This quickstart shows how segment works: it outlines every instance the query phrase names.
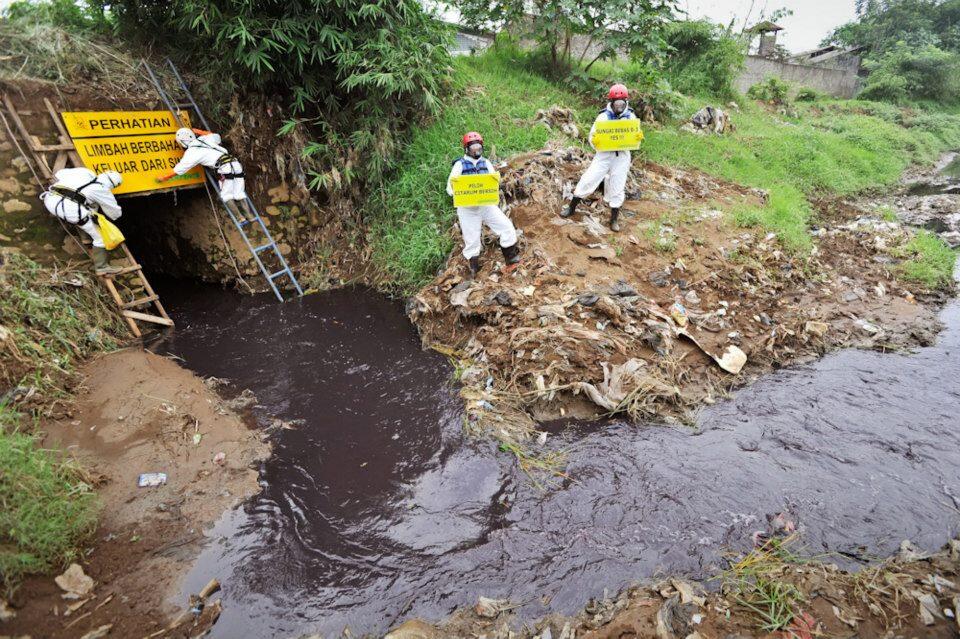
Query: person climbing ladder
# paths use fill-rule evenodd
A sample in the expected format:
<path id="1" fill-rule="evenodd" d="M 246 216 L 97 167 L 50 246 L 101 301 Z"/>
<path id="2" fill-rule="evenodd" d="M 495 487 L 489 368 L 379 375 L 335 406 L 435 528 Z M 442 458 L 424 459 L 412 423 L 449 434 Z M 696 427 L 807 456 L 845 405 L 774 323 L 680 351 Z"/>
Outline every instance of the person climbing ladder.
<path id="1" fill-rule="evenodd" d="M 579 180 L 568 207 L 560 212 L 560 216 L 565 218 L 574 215 L 577 205 L 586 197 L 595 191 L 602 181 L 604 185 L 604 200 L 611 206 L 610 229 L 619 233 L 620 227 L 618 220 L 620 209 L 625 199 L 625 188 L 631 161 L 631 151 L 596 151 L 594 140 L 597 122 L 612 120 L 637 119 L 634 113 L 629 107 L 627 86 L 615 83 L 609 90 L 608 95 L 609 101 L 605 108 L 601 110 L 592 127 L 588 139 L 596 153 L 589 167 Z"/>
<path id="2" fill-rule="evenodd" d="M 217 172 L 221 199 L 226 207 L 236 216 L 238 222 L 242 224 L 256 221 L 257 215 L 249 205 L 245 191 L 245 181 L 242 164 L 221 145 L 221 135 L 200 129 L 184 128 L 179 129 L 175 135 L 177 143 L 185 149 L 184 155 L 171 171 L 157 178 L 156 182 L 161 183 L 188 172 L 199 164 Z"/>
<path id="3" fill-rule="evenodd" d="M 93 243 L 92 255 L 97 275 L 109 275 L 117 273 L 120 269 L 110 265 L 108 253 L 96 219 L 97 215 L 102 214 L 114 221 L 121 217 L 122 210 L 111 190 L 122 184 L 122 177 L 116 171 L 108 171 L 98 175 L 86 168 L 66 168 L 56 171 L 54 184 L 39 196 L 49 213 L 67 223 L 77 226 L 89 236 Z"/>
<path id="4" fill-rule="evenodd" d="M 515 270 L 521 262 L 516 229 L 511 221 L 496 204 L 481 206 L 458 206 L 457 213 L 460 227 L 464 240 L 463 256 L 467 259 L 471 275 L 475 277 L 480 270 L 479 257 L 481 250 L 482 225 L 486 224 L 498 237 L 505 262 L 504 272 L 509 273 Z M 483 138 L 478 132 L 469 132 L 462 137 L 464 156 L 454 161 L 447 183 L 447 193 L 454 197 L 454 179 L 460 176 L 496 173 L 491 167 L 489 160 L 483 157 Z"/>

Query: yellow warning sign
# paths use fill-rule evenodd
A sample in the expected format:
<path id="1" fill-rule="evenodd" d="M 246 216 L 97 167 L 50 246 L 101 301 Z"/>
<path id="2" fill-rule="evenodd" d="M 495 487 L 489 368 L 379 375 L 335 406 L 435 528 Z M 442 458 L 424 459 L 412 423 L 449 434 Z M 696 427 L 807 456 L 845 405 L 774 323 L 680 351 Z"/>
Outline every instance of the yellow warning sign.
<path id="1" fill-rule="evenodd" d="M 459 176 L 452 178 L 451 183 L 454 193 L 454 206 L 461 207 L 495 205 L 499 204 L 499 175 L 494 173 Z"/>
<path id="2" fill-rule="evenodd" d="M 640 121 L 636 119 L 628 119 L 626 120 L 613 120 L 596 122 L 594 131 L 593 144 L 598 151 L 610 151 L 635 150 L 639 148 L 644 135 L 640 127 Z"/>
<path id="3" fill-rule="evenodd" d="M 123 183 L 114 190 L 115 195 L 202 184 L 204 180 L 202 168 L 198 167 L 182 176 L 178 176 L 162 184 L 156 183 L 156 177 L 169 172 L 183 156 L 183 149 L 176 143 L 174 134 L 180 126 L 170 111 L 141 111 L 115 112 L 65 112 L 61 114 L 78 154 L 87 168 L 97 173 L 112 170 L 122 174 Z M 181 114 L 185 125 L 190 126 L 186 114 Z"/>

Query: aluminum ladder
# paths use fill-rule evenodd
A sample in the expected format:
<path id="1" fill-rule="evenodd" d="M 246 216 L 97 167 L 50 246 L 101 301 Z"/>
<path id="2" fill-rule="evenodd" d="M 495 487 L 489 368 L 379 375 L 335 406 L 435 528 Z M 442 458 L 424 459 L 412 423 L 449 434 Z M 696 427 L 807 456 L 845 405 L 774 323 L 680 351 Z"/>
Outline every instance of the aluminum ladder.
<path id="1" fill-rule="evenodd" d="M 245 227 L 253 223 L 252 221 L 238 220 L 217 196 L 217 201 L 223 206 L 254 258 L 261 272 L 279 301 L 285 301 L 275 281 L 286 274 L 299 296 L 303 296 L 303 290 L 284 257 L 281 253 L 255 205 L 247 194 L 246 203 L 255 216 L 266 242 L 257 246 L 252 243 Z M 209 125 L 173 62 L 168 58 L 166 62 L 184 97 L 179 103 L 171 99 L 160 80 L 158 75 L 146 60 L 141 60 L 141 64 L 164 104 L 173 115 L 180 126 L 184 126 L 180 113 L 189 108 L 198 117 L 205 130 L 211 130 Z M 260 255 L 266 251 L 272 251 L 281 267 L 278 271 L 270 272 Z M 206 185 L 219 196 L 220 191 L 218 181 L 210 169 L 205 168 Z"/>

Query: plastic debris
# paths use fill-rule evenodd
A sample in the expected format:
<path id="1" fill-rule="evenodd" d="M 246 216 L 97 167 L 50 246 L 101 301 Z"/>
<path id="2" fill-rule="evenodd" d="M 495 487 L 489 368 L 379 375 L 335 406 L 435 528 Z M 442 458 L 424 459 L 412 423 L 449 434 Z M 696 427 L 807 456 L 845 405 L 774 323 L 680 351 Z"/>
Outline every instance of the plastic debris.
<path id="1" fill-rule="evenodd" d="M 167 474 L 162 472 L 152 472 L 148 473 L 139 474 L 137 483 L 138 487 L 154 487 L 166 484 L 167 480 Z"/>

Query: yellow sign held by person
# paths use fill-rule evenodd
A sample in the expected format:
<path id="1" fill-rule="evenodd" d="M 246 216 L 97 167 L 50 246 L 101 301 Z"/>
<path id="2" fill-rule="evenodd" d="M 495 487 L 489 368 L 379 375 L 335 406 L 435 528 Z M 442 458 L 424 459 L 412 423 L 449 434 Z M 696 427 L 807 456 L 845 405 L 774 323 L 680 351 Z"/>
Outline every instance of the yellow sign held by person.
<path id="1" fill-rule="evenodd" d="M 183 156 L 183 150 L 175 140 L 175 133 L 179 126 L 178 121 L 170 111 L 114 111 L 109 112 L 62 112 L 62 117 L 73 144 L 85 167 L 97 173 L 111 170 L 120 173 L 123 178 L 122 184 L 114 190 L 115 194 L 136 193 L 176 187 L 201 185 L 205 180 L 200 167 L 160 185 L 154 179 L 170 171 Z M 180 116 L 185 126 L 190 126 L 186 114 L 181 112 Z"/>
<path id="2" fill-rule="evenodd" d="M 495 173 L 459 176 L 453 177 L 451 182 L 454 193 L 454 206 L 463 207 L 494 205 L 499 204 L 499 175 Z"/>
<path id="3" fill-rule="evenodd" d="M 640 121 L 636 119 L 625 119 L 621 120 L 597 121 L 594 129 L 593 144 L 598 151 L 618 151 L 635 150 L 639 148 L 644 136 L 640 126 Z"/>

